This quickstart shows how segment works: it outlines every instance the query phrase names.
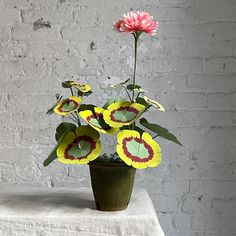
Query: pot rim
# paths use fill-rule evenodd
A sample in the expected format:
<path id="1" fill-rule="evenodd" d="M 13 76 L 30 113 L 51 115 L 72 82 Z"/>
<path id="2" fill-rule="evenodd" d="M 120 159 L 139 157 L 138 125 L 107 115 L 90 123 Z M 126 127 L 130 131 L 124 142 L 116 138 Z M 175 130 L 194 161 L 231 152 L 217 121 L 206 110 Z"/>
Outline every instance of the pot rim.
<path id="1" fill-rule="evenodd" d="M 133 167 L 126 164 L 127 163 L 121 162 L 111 162 L 97 161 L 95 160 L 88 163 L 88 165 L 92 167 L 98 167 L 102 168 L 100 167 L 104 168 L 102 167 L 107 168 L 114 167 L 125 168 L 132 169 Z"/>

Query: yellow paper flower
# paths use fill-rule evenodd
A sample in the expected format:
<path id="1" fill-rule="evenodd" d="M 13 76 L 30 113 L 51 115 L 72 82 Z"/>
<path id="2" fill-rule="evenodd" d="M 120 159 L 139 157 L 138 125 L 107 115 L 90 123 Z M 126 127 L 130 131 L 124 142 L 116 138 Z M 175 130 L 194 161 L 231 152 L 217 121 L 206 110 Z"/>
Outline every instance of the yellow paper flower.
<path id="1" fill-rule="evenodd" d="M 121 127 L 125 125 L 129 125 L 133 123 L 142 113 L 145 109 L 145 106 L 142 105 L 138 103 L 134 103 L 125 101 L 126 102 L 116 102 L 108 106 L 107 110 L 104 111 L 103 116 L 104 119 L 106 123 L 110 125 L 112 127 Z"/>
<path id="2" fill-rule="evenodd" d="M 91 127 L 89 126 L 80 126 L 76 129 L 76 133 L 70 132 L 67 133 L 58 148 L 57 151 L 58 160 L 63 163 L 72 164 L 86 164 L 91 161 L 95 159 L 100 155 L 101 151 L 101 143 L 99 139 L 100 137 L 99 133 Z"/>
<path id="3" fill-rule="evenodd" d="M 123 86 L 131 79 L 128 79 L 124 81 L 123 82 L 111 85 L 109 86 L 113 88 L 118 88 Z"/>
<path id="4" fill-rule="evenodd" d="M 103 118 L 103 115 L 104 109 L 100 107 L 95 107 L 94 110 L 94 112 L 90 110 L 86 110 L 79 112 L 79 115 L 91 126 L 95 129 L 100 132 L 110 134 L 114 134 L 117 130 L 118 132 L 118 128 L 113 128 L 106 124 Z"/>
<path id="5" fill-rule="evenodd" d="M 159 103 L 156 101 L 151 99 L 146 96 L 143 97 L 145 101 L 157 109 L 161 111 L 165 112 L 165 108 Z"/>
<path id="6" fill-rule="evenodd" d="M 160 147 L 157 142 L 155 142 L 149 134 L 145 132 L 144 132 L 141 136 L 139 132 L 132 130 L 122 130 L 117 136 L 117 140 L 118 142 L 116 150 L 120 158 L 127 164 L 139 169 L 150 167 L 155 167 L 159 165 L 161 161 L 161 151 Z"/>
<path id="7" fill-rule="evenodd" d="M 71 113 L 75 111 L 79 108 L 82 101 L 82 99 L 80 97 L 72 96 L 70 98 L 64 99 L 59 102 L 54 109 L 53 109 L 55 113 L 65 116 L 65 115 L 69 115 Z"/>
<path id="8" fill-rule="evenodd" d="M 141 88 L 134 88 L 133 90 L 138 93 L 147 93 L 149 91 L 144 90 Z"/>
<path id="9" fill-rule="evenodd" d="M 66 81 L 62 83 L 62 85 L 63 87 L 68 88 L 74 87 L 80 90 L 81 92 L 86 93 L 90 91 L 91 89 L 91 87 L 87 84 L 83 84 L 72 81 Z"/>
<path id="10" fill-rule="evenodd" d="M 81 92 L 86 93 L 90 91 L 91 91 L 91 89 L 90 85 L 86 84 L 82 84 L 76 83 L 74 82 L 72 86 L 80 90 Z"/>

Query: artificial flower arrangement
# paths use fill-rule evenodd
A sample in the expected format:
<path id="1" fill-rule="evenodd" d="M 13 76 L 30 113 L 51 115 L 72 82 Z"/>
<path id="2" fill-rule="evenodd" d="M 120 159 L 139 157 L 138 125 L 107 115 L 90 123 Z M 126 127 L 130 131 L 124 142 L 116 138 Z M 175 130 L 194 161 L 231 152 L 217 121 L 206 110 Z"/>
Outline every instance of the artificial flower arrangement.
<path id="1" fill-rule="evenodd" d="M 102 146 L 100 138 L 100 133 L 108 135 L 117 135 L 116 153 L 111 155 L 117 158 L 110 158 L 110 161 L 117 162 L 121 162 L 127 167 L 139 169 L 158 166 L 161 161 L 161 148 L 155 139 L 164 138 L 181 145 L 177 138 L 166 129 L 157 124 L 152 123 L 141 117 L 152 107 L 161 112 L 165 111 L 164 107 L 158 102 L 146 96 L 146 91 L 141 88 L 136 82 L 136 73 L 138 45 L 142 33 L 146 33 L 151 36 L 156 32 L 158 25 L 158 21 L 153 21 L 153 17 L 149 14 L 145 12 L 131 12 L 126 14 L 113 25 L 115 31 L 130 33 L 134 38 L 134 68 L 132 82 L 128 79 L 118 84 L 112 85 L 113 88 L 123 88 L 127 94 L 127 98 L 109 99 L 103 107 L 99 107 L 95 105 L 83 103 L 85 97 L 92 94 L 91 87 L 87 84 L 83 84 L 72 81 L 66 81 L 62 83 L 62 88 L 68 88 L 71 92 L 71 97 L 64 99 L 57 94 L 57 102 L 48 112 L 49 114 L 54 113 L 69 117 L 74 123 L 63 122 L 56 128 L 56 138 L 57 144 L 49 156 L 44 162 L 44 166 L 48 165 L 55 159 L 63 163 L 70 164 L 90 164 L 98 160 L 102 162 Z"/>

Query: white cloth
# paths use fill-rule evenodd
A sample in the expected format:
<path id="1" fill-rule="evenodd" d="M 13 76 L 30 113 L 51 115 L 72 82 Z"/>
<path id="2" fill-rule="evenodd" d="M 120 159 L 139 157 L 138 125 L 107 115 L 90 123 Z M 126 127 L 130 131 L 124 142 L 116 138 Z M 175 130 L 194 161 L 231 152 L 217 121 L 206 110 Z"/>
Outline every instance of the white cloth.
<path id="1" fill-rule="evenodd" d="M 116 212 L 105 212 L 96 210 L 91 189 L 85 188 L 33 188 L 29 187 L 25 188 L 3 188 L 0 192 L 0 236 L 45 236 L 99 236 L 164 236 L 152 203 L 150 198 L 145 189 L 134 190 L 131 201 L 127 210 Z"/>

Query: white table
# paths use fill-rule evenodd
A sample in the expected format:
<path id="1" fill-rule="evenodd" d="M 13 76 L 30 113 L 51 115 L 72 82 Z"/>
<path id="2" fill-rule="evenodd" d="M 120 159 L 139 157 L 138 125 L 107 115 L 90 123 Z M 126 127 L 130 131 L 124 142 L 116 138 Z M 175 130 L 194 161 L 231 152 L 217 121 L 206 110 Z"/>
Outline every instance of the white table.
<path id="1" fill-rule="evenodd" d="M 127 210 L 118 212 L 104 212 L 96 210 L 91 189 L 85 188 L 33 188 L 29 187 L 25 188 L 4 188 L 0 190 L 0 236 L 32 236 L 36 235 L 42 236 L 46 235 L 63 236 L 137 236 L 164 236 L 150 198 L 144 189 L 134 190 L 131 201 Z"/>

